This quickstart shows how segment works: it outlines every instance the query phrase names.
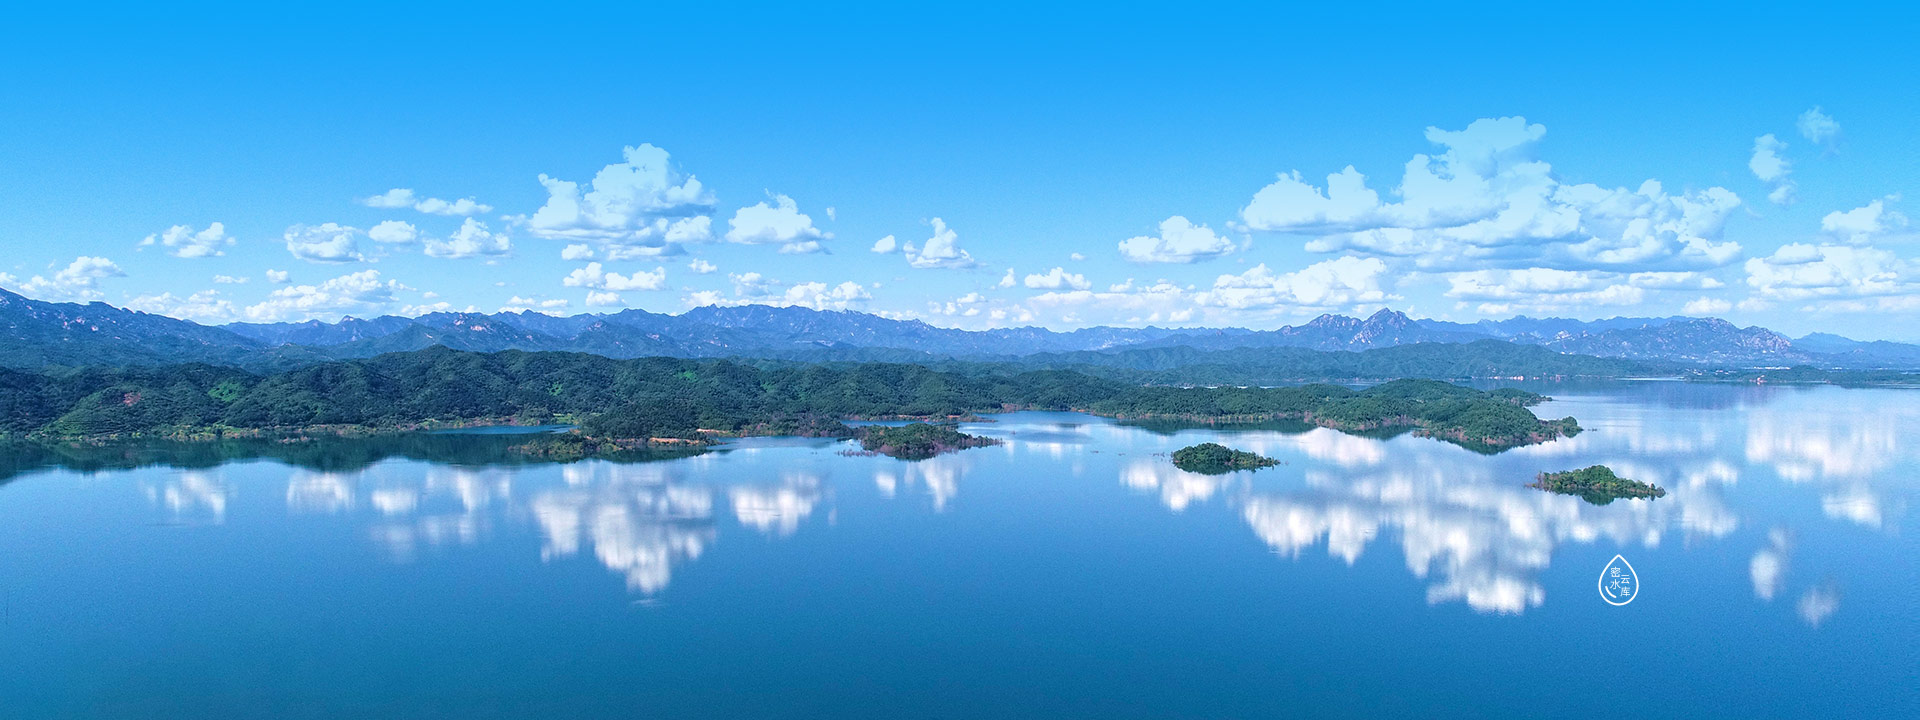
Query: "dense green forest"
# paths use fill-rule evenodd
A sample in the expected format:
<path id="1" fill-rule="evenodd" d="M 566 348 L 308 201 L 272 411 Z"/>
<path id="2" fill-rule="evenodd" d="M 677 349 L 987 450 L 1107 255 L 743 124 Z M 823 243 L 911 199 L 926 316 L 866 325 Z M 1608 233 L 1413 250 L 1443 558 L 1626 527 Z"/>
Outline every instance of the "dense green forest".
<path id="1" fill-rule="evenodd" d="M 982 447 L 1001 444 L 999 440 L 962 433 L 950 425 L 917 422 L 897 427 L 874 425 L 863 426 L 855 430 L 854 435 L 866 451 L 903 459 L 926 459 L 942 453 L 975 447 Z"/>
<path id="2" fill-rule="evenodd" d="M 1665 490 L 1657 486 L 1617 476 L 1613 470 L 1603 465 L 1595 465 L 1582 469 L 1559 472 L 1542 472 L 1529 487 L 1562 494 L 1576 495 L 1595 505 L 1605 505 L 1619 498 L 1644 497 L 1655 498 L 1665 496 Z"/>
<path id="3" fill-rule="evenodd" d="M 1278 465 L 1279 461 L 1250 452 L 1236 450 L 1214 443 L 1202 443 L 1179 449 L 1172 454 L 1172 460 L 1176 467 L 1189 472 L 1216 474 L 1239 470 L 1250 470 Z"/>
<path id="4" fill-rule="evenodd" d="M 938 371 L 913 365 L 879 363 L 754 366 L 727 361 L 656 358 L 617 360 L 589 354 L 515 351 L 476 353 L 434 348 L 365 359 L 315 365 L 267 375 L 205 365 L 32 373 L 0 370 L 0 432 L 13 436 L 92 438 L 111 436 L 215 437 L 266 430 L 292 431 L 326 426 L 389 430 L 481 422 L 578 422 L 587 436 L 699 440 L 716 435 L 793 434 L 848 436 L 840 420 L 855 418 L 950 418 L 1014 408 L 1080 410 L 1121 418 L 1239 422 L 1293 418 L 1350 431 L 1404 426 L 1454 441 L 1498 447 L 1544 440 L 1578 430 L 1571 418 L 1543 423 L 1526 408 L 1544 398 L 1516 390 L 1485 392 L 1435 381 L 1401 380 L 1361 390 L 1327 384 L 1280 388 L 1151 388 L 1059 369 L 1000 375 Z"/>

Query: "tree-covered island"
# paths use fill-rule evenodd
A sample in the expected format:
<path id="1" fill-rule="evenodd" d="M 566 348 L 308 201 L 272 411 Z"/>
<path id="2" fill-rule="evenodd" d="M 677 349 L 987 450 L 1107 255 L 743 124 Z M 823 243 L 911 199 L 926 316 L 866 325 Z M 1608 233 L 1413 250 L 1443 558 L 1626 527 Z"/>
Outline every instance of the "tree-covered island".
<path id="1" fill-rule="evenodd" d="M 1250 452 L 1236 450 L 1214 443 L 1203 443 L 1176 450 L 1172 455 L 1172 460 L 1176 467 L 1184 471 L 1211 474 L 1217 474 L 1240 470 L 1250 470 L 1278 465 L 1279 461 Z"/>
<path id="2" fill-rule="evenodd" d="M 1663 497 L 1667 491 L 1657 486 L 1617 476 L 1613 470 L 1603 465 L 1595 465 L 1586 468 L 1560 472 L 1541 472 L 1529 487 L 1562 494 L 1575 495 L 1595 505 L 1605 505 L 1616 499 L 1641 497 L 1652 498 Z"/>
<path id="3" fill-rule="evenodd" d="M 864 451 L 907 460 L 925 459 L 944 453 L 968 448 L 1001 445 L 1001 440 L 962 433 L 951 425 L 916 422 L 901 426 L 868 425 L 857 428 L 854 432 Z"/>
<path id="4" fill-rule="evenodd" d="M 946 420 L 1009 410 L 1075 410 L 1121 419 L 1232 423 L 1296 420 L 1347 432 L 1408 428 L 1428 436 L 1492 450 L 1545 441 L 1580 430 L 1572 418 L 1542 421 L 1527 408 L 1546 398 L 1518 390 L 1483 391 L 1431 380 L 1399 380 L 1361 389 L 1322 384 L 1275 388 L 1143 386 L 1066 370 L 1043 370 L 1006 374 L 940 371 L 917 365 L 885 363 L 764 363 L 666 358 L 615 359 L 580 353 L 510 351 L 481 353 L 434 348 L 264 374 L 204 364 L 33 372 L 0 369 L 0 437 L 68 441 L 113 438 L 210 439 L 278 434 L 390 432 L 487 423 L 575 423 L 584 437 L 618 442 L 549 448 L 557 454 L 648 444 L 698 444 L 747 435 L 856 436 L 844 419 Z"/>

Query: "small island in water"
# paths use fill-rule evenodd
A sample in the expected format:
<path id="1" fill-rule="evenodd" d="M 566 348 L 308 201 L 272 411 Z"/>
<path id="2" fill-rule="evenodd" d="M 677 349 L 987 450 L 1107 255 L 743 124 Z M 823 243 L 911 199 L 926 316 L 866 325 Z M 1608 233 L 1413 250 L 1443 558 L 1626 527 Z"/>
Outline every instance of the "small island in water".
<path id="1" fill-rule="evenodd" d="M 1611 469 L 1603 465 L 1595 465 L 1583 469 L 1558 472 L 1541 472 L 1529 487 L 1562 494 L 1576 495 L 1594 505 L 1605 505 L 1616 499 L 1641 497 L 1656 498 L 1664 496 L 1667 492 L 1658 486 L 1620 477 Z"/>
<path id="2" fill-rule="evenodd" d="M 1239 470 L 1250 470 L 1278 465 L 1279 461 L 1253 453 L 1231 449 L 1216 443 L 1202 443 L 1177 450 L 1171 456 L 1176 467 L 1189 472 L 1216 474 Z"/>
<path id="3" fill-rule="evenodd" d="M 916 422 L 900 426 L 869 425 L 856 428 L 854 434 L 865 452 L 910 460 L 927 459 L 943 453 L 969 448 L 989 446 L 1001 444 L 1001 440 L 962 433 L 951 425 Z"/>

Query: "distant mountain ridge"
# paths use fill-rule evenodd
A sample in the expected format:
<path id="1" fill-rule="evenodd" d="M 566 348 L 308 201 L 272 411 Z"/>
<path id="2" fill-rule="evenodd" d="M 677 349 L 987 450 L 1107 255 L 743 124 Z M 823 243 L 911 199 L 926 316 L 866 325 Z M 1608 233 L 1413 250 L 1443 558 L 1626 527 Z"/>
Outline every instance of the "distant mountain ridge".
<path id="1" fill-rule="evenodd" d="M 1841 368 L 1920 368 L 1920 344 L 1857 341 L 1823 333 L 1795 340 L 1762 327 L 1740 327 L 1714 317 L 1618 318 L 1591 321 L 1526 317 L 1469 323 L 1417 319 L 1385 308 L 1363 319 L 1327 313 L 1303 324 L 1270 330 L 1226 328 L 1093 327 L 1066 332 L 1029 327 L 968 331 L 856 312 L 752 305 L 699 307 L 676 316 L 639 310 L 557 317 L 538 313 L 436 313 L 413 317 L 346 318 L 338 322 L 250 323 L 211 326 L 94 303 L 82 304 L 36 301 L 0 289 L 0 366 L 23 367 L 201 362 L 257 368 L 273 368 L 439 347 L 480 352 L 507 350 L 584 352 L 612 357 L 735 357 L 802 361 L 975 362 L 1057 362 L 1074 355 L 1078 364 L 1157 365 L 1139 354 L 1163 349 L 1194 363 L 1244 365 L 1234 352 L 1288 348 L 1323 352 L 1362 351 L 1425 344 L 1466 344 L 1489 340 L 1540 347 L 1558 353 L 1659 363 L 1732 367 L 1807 365 Z"/>

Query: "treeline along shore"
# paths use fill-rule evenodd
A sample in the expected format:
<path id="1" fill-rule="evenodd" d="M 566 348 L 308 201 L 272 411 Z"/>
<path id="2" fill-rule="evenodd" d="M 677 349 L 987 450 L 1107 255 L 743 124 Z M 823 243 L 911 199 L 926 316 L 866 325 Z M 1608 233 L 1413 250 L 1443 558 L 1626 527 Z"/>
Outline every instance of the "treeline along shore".
<path id="1" fill-rule="evenodd" d="M 570 423 L 586 436 L 655 442 L 707 442 L 716 437 L 755 435 L 853 436 L 842 420 L 898 418 L 946 419 L 1020 409 L 1081 411 L 1121 419 L 1235 422 L 1293 419 L 1347 431 L 1406 428 L 1439 438 L 1495 449 L 1548 440 L 1580 429 L 1572 418 L 1542 421 L 1528 409 L 1545 397 L 1517 390 L 1482 391 L 1432 380 L 1398 380 L 1358 390 L 1327 384 L 1274 388 L 1144 386 L 1067 370 L 1042 370 L 1003 374 L 936 370 L 916 365 L 883 363 L 772 364 L 669 358 L 612 359 L 592 354 L 512 351 L 481 353 L 431 348 L 265 374 L 203 364 L 145 367 L 0 372 L 0 434 L 15 439 L 76 441 L 121 438 L 206 439 L 274 433 L 380 432 L 490 423 Z"/>

